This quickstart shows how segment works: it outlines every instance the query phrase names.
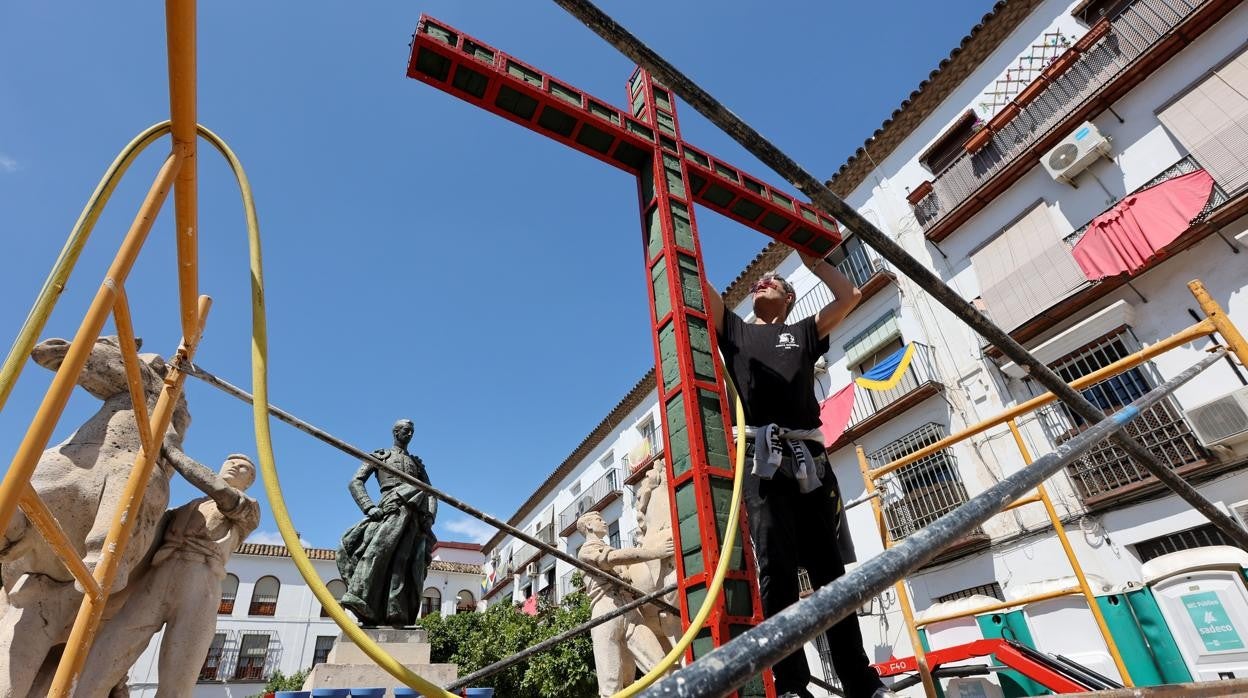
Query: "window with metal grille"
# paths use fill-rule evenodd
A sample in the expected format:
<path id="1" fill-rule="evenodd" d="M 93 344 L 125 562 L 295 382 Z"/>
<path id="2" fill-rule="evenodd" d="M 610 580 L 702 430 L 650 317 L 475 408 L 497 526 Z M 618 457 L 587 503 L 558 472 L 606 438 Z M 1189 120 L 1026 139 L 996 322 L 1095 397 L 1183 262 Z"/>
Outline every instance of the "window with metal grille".
<path id="1" fill-rule="evenodd" d="M 1003 590 L 999 583 L 995 581 L 987 584 L 971 587 L 940 596 L 935 599 L 936 602 L 946 602 L 978 595 L 988 596 L 1004 602 L 1004 597 Z"/>
<path id="2" fill-rule="evenodd" d="M 276 607 L 280 590 L 280 583 L 276 577 L 270 576 L 265 576 L 256 581 L 253 591 L 248 615 L 259 616 L 276 616 Z"/>
<path id="3" fill-rule="evenodd" d="M 218 680 L 218 676 L 224 651 L 226 637 L 226 633 L 215 633 L 200 671 L 198 680 L 203 681 L 214 681 Z"/>
<path id="4" fill-rule="evenodd" d="M 469 590 L 462 590 L 457 594 L 456 613 L 472 612 L 476 610 L 476 601 L 474 595 Z M 550 580 L 553 585 L 553 575 L 554 571 L 551 567 L 550 574 Z"/>
<path id="5" fill-rule="evenodd" d="M 314 651 L 312 662 L 312 666 L 326 662 L 330 651 L 337 636 L 329 635 L 331 636 L 317 636 Z"/>
<path id="6" fill-rule="evenodd" d="M 218 611 L 218 615 L 231 615 L 234 607 L 239 583 L 238 577 L 232 574 L 227 574 L 222 581 L 222 591 Z"/>
<path id="7" fill-rule="evenodd" d="M 1234 542 L 1212 524 L 1204 525 L 1142 541 L 1134 545 L 1135 550 L 1142 563 L 1170 553 L 1201 547 L 1222 545 L 1235 546 Z"/>
<path id="8" fill-rule="evenodd" d="M 327 589 L 336 601 L 340 600 L 343 595 L 346 591 L 346 585 L 341 579 L 335 579 L 326 584 Z M 329 617 L 328 611 L 323 605 L 320 613 L 320 617 Z"/>
<path id="9" fill-rule="evenodd" d="M 619 520 L 611 523 L 608 527 L 607 541 L 610 546 L 617 549 L 621 547 L 621 537 Z"/>
<path id="10" fill-rule="evenodd" d="M 241 640 L 238 661 L 234 674 L 234 680 L 255 682 L 264 681 L 266 677 L 265 667 L 267 662 L 270 635 L 261 633 L 244 633 Z"/>
<path id="11" fill-rule="evenodd" d="M 1165 464 L 1174 469 L 1195 464 L 1207 458 L 1208 454 L 1198 442 L 1176 401 L 1170 396 L 1140 412 L 1140 416 L 1129 422 L 1124 431 L 1145 445 Z M 1097 445 L 1083 457 L 1066 468 L 1081 497 L 1091 504 L 1119 496 L 1125 491 L 1136 491 L 1152 476 L 1112 442 L 1107 440 Z M 1064 381 L 1072 382 L 1127 357 L 1140 347 L 1128 328 L 1121 328 L 1050 365 Z M 1081 394 L 1106 413 L 1113 413 L 1145 394 L 1156 385 L 1155 372 L 1151 364 L 1143 364 L 1083 388 Z M 1086 428 L 1086 422 L 1063 404 L 1055 404 L 1040 411 L 1042 422 L 1056 444 L 1065 442 Z"/>
<path id="12" fill-rule="evenodd" d="M 954 455 L 946 449 L 929 455 L 894 471 L 880 479 L 879 485 L 884 494 L 884 512 L 889 534 L 893 540 L 898 540 L 918 531 L 966 501 L 968 497 Z M 873 467 L 878 468 L 935 443 L 945 436 L 945 427 L 935 423 L 927 423 L 868 456 Z"/>

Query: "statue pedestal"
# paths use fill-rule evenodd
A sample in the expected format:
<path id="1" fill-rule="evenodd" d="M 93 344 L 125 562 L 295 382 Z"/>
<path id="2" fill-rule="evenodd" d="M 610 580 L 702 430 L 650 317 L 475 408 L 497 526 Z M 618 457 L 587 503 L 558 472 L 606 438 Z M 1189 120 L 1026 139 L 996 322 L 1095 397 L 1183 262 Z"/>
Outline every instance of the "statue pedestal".
<path id="1" fill-rule="evenodd" d="M 405 685 L 378 666 L 350 638 L 340 634 L 330 651 L 326 662 L 315 666 L 305 682 L 304 691 L 316 688 L 373 688 L 382 687 L 391 689 Z M 417 628 L 374 628 L 363 630 L 368 636 L 408 669 L 437 685 L 446 686 L 458 677 L 458 669 L 456 664 L 430 664 L 430 649 L 425 630 Z"/>

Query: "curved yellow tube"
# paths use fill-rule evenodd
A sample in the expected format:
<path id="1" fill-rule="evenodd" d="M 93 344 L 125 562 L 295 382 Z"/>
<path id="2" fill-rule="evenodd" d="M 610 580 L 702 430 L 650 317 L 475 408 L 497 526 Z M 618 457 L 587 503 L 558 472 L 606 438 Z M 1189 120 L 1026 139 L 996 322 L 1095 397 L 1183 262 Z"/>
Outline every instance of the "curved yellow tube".
<path id="1" fill-rule="evenodd" d="M 0 370 L 0 409 L 2 409 L 35 344 L 59 298 L 94 227 L 117 185 L 135 159 L 150 145 L 170 130 L 170 121 L 165 121 L 153 125 L 142 132 L 123 148 L 101 178 L 95 190 L 84 207 L 13 344 Z"/>
<path id="2" fill-rule="evenodd" d="M 373 641 L 348 616 L 319 578 L 299 541 L 287 510 L 276 470 L 269 424 L 267 386 L 267 323 L 259 226 L 251 186 L 238 158 L 221 138 L 200 124 L 197 131 L 225 157 L 238 181 L 246 214 L 252 284 L 252 369 L 253 415 L 260 468 L 267 495 L 280 532 L 296 566 L 313 593 L 341 629 L 379 666 L 428 698 L 456 698 L 451 693 L 407 669 Z M 81 213 L 0 370 L 0 410 L 4 404 L 65 285 L 90 234 L 120 180 L 139 154 L 171 129 L 169 120 L 150 126 L 126 145 L 108 168 Z M 722 554 L 703 604 L 674 648 L 654 669 L 614 698 L 627 698 L 645 689 L 679 662 L 694 637 L 699 633 L 722 589 L 723 580 L 729 567 L 730 555 Z M 744 432 L 738 435 L 731 513 L 721 551 L 730 551 L 737 535 L 744 474 Z M 736 405 L 737 423 L 744 423 L 743 408 L 738 398 Z"/>
<path id="3" fill-rule="evenodd" d="M 317 599 L 341 629 L 375 662 L 393 676 L 428 698 L 456 698 L 453 694 L 410 671 L 369 638 L 346 613 L 328 590 L 313 568 L 301 544 L 286 507 L 276 469 L 269 424 L 267 381 L 267 319 L 264 296 L 263 269 L 258 220 L 250 185 L 238 159 L 219 136 L 199 125 L 199 133 L 226 158 L 237 179 L 242 195 L 247 221 L 252 288 L 252 371 L 253 417 L 260 468 L 268 499 L 282 537 L 298 570 Z M 721 556 L 704 602 L 688 628 L 673 648 L 654 669 L 614 698 L 627 698 L 645 689 L 677 663 L 704 624 L 721 590 L 732 557 L 725 552 Z M 720 552 L 732 550 L 739 526 L 739 512 L 743 488 L 745 454 L 744 429 L 738 435 L 732 505 L 725 537 Z M 737 423 L 744 424 L 743 407 L 738 398 L 736 405 Z"/>

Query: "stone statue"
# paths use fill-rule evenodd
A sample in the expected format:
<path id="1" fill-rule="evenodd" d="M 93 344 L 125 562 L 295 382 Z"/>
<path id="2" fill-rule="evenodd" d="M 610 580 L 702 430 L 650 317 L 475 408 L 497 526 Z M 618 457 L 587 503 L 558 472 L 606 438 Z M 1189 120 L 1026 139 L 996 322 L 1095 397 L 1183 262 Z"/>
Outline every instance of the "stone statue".
<path id="1" fill-rule="evenodd" d="M 635 507 L 642 548 L 653 549 L 670 544 L 673 540 L 670 498 L 667 486 L 666 467 L 663 459 L 657 458 L 636 490 Z M 674 555 L 633 564 L 628 571 L 634 587 L 646 592 L 653 592 L 677 582 L 677 574 Z M 638 609 L 654 631 L 667 652 L 682 632 L 680 615 L 662 609 L 654 604 L 646 604 Z M 678 593 L 674 591 L 662 598 L 673 606 L 678 604 Z"/>
<path id="2" fill-rule="evenodd" d="M 216 628 L 218 604 L 229 558 L 261 521 L 259 503 L 244 493 L 256 480 L 255 466 L 246 455 L 230 454 L 217 473 L 194 461 L 168 440 L 161 452 L 191 484 L 206 494 L 165 513 L 161 534 L 149 560 L 137 567 L 129 587 L 109 601 L 107 615 L 81 673 L 74 695 L 80 698 L 106 698 L 114 687 L 125 682 L 127 673 L 157 631 L 164 627 L 158 659 L 159 685 L 156 698 L 179 698 L 191 696 Z"/>
<path id="3" fill-rule="evenodd" d="M 78 385 L 103 402 L 103 406 L 62 443 L 43 452 L 30 483 L 53 514 L 89 569 L 95 568 L 141 444 L 117 337 L 100 337 L 92 346 L 87 363 L 76 379 Z M 0 542 L 0 564 L 7 601 L 0 614 L 0 696 L 25 696 L 51 649 L 66 641 L 83 595 L 74 579 L 20 510 L 10 519 Z M 126 587 L 131 571 L 149 549 L 168 503 L 172 466 L 166 459 L 159 459 L 148 483 L 127 550 L 120 560 L 112 592 Z M 150 415 L 169 369 L 159 355 L 143 354 L 138 367 Z M 53 371 L 60 367 L 71 346 L 69 341 L 48 338 L 32 350 L 32 360 Z M 180 444 L 191 419 L 184 399 L 179 398 L 167 436 L 175 445 Z"/>
<path id="4" fill-rule="evenodd" d="M 404 627 L 413 625 L 417 618 L 426 575 L 436 539 L 432 531 L 437 511 L 437 500 L 430 495 L 365 461 L 349 484 L 349 492 L 366 517 L 343 535 L 337 558 L 339 572 L 347 587 L 341 599 L 342 605 L 353 612 L 364 627 L 390 626 Z M 373 455 L 385 463 L 426 483 L 430 481 L 422 461 L 406 451 L 413 434 L 413 422 L 402 418 L 393 427 L 394 444 L 391 448 L 374 451 Z M 375 503 L 366 490 L 366 480 L 375 473 L 380 490 L 380 501 Z"/>
<path id="5" fill-rule="evenodd" d="M 637 669 L 648 671 L 654 668 L 665 654 L 664 644 L 639 610 L 634 610 L 592 628 L 591 635 L 600 696 L 607 697 L 614 695 L 632 683 Z M 673 557 L 674 549 L 671 536 L 664 543 L 651 547 L 612 548 L 604 539 L 608 528 L 599 512 L 588 512 L 577 520 L 577 530 L 586 538 L 577 555 L 581 560 L 633 583 L 629 571 L 636 564 Z M 613 611 L 633 600 L 632 595 L 587 575 L 585 584 L 591 603 L 591 619 Z"/>

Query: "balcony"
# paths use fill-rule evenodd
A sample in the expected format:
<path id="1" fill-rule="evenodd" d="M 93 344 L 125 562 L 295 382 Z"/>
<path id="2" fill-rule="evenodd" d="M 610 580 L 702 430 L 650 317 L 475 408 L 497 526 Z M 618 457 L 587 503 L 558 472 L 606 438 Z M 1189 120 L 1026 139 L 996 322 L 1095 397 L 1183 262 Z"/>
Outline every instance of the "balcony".
<path id="1" fill-rule="evenodd" d="M 572 504 L 565 508 L 559 515 L 558 524 L 561 536 L 566 537 L 572 534 L 575 530 L 577 519 L 582 515 L 590 511 L 600 511 L 622 494 L 622 479 L 618 468 L 613 468 L 608 470 L 581 493 Z"/>
<path id="2" fill-rule="evenodd" d="M 1189 154 L 1147 182 L 1124 196 L 1124 200 L 1139 192 L 1180 176 L 1191 173 L 1202 168 L 1200 164 Z M 1195 224 L 1206 220 L 1213 211 L 1228 201 L 1230 197 L 1216 182 L 1212 189 L 1209 200 L 1203 209 L 1191 222 Z M 1096 215 L 1087 223 L 1080 227 L 1064 238 L 1064 242 L 1072 248 L 1080 241 L 1086 232 L 1091 220 L 1095 220 L 1111 209 L 1107 209 Z"/>
<path id="3" fill-rule="evenodd" d="M 915 342 L 915 353 L 908 368 L 895 387 L 881 392 L 858 387 L 854 392 L 854 403 L 848 425 L 840 441 L 846 442 L 858 435 L 865 434 L 943 389 L 935 364 L 931 347 Z"/>
<path id="4" fill-rule="evenodd" d="M 941 240 L 1037 163 L 1040 157 L 1078 124 L 1105 110 L 1113 99 L 1130 89 L 1185 45 L 1185 41 L 1168 41 L 1171 31 L 1200 14 L 1203 21 L 1230 10 L 1217 0 L 1135 0 L 1110 19 L 1108 32 L 1083 47 L 1083 40 L 1056 60 L 1034 90 L 1026 89 L 1031 101 L 1020 105 L 1018 98 L 993 119 L 1005 122 L 992 128 L 991 138 L 978 152 L 962 154 L 934 177 L 931 191 L 914 206 L 915 215 L 930 239 Z M 1183 33 L 1189 42 L 1217 17 Z M 1073 59 L 1063 73 L 1055 73 Z"/>
<path id="5" fill-rule="evenodd" d="M 863 300 L 873 295 L 890 282 L 893 277 L 889 265 L 872 250 L 866 247 L 855 235 L 847 238 L 826 257 L 861 290 Z M 834 299 L 830 291 L 823 283 L 819 283 L 796 301 L 787 321 L 792 323 L 813 315 Z"/>

